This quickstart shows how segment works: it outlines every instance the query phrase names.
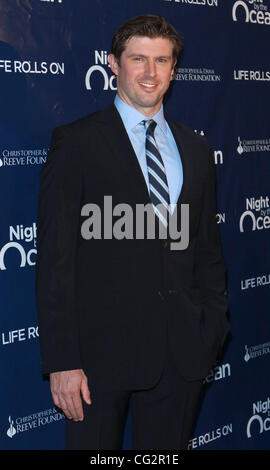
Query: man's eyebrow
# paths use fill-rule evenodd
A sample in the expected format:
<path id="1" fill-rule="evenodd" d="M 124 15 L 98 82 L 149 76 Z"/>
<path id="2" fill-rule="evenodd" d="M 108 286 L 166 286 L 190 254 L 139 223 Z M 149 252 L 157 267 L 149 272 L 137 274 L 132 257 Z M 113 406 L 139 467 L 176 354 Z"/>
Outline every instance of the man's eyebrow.
<path id="1" fill-rule="evenodd" d="M 138 53 L 138 54 L 135 53 L 131 53 L 126 56 L 128 57 L 139 57 L 146 58 L 149 57 L 143 54 Z M 173 57 L 171 56 L 164 55 L 160 55 L 155 57 L 156 58 L 163 58 L 170 59 Z"/>

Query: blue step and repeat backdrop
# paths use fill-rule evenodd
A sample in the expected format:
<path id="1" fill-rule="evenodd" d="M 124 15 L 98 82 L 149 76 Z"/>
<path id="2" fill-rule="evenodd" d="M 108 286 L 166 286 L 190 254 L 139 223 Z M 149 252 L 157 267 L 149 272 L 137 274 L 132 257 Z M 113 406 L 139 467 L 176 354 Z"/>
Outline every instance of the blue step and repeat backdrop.
<path id="1" fill-rule="evenodd" d="M 40 169 L 47 155 L 52 129 L 57 125 L 74 120 L 110 103 L 116 92 L 116 84 L 107 62 L 112 36 L 118 26 L 129 17 L 147 13 L 161 14 L 180 32 L 184 40 L 184 51 L 177 65 L 177 75 L 166 101 L 167 112 L 173 117 L 209 139 L 213 145 L 216 168 L 218 207 L 217 220 L 222 238 L 225 258 L 228 270 L 228 288 L 232 334 L 222 358 L 205 379 L 205 394 L 195 431 L 189 445 L 189 449 L 269 449 L 270 429 L 270 330 L 269 321 L 270 299 L 270 253 L 269 246 L 270 224 L 270 133 L 269 120 L 270 98 L 270 0 L 134 0 L 127 2 L 120 0 L 0 0 L 0 273 L 1 277 L 0 356 L 1 377 L 0 400 L 0 449 L 64 449 L 64 417 L 52 404 L 48 382 L 42 378 L 40 368 L 39 339 L 35 303 L 36 217 Z M 131 421 L 128 415 L 123 447 L 130 450 Z"/>

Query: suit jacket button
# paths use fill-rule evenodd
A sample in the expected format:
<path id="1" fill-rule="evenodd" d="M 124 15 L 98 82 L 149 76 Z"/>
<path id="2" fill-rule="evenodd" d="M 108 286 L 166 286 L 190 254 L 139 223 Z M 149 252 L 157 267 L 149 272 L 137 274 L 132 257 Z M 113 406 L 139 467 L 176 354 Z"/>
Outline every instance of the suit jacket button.
<path id="1" fill-rule="evenodd" d="M 166 248 L 168 244 L 167 240 L 163 240 L 162 244 L 163 248 Z"/>

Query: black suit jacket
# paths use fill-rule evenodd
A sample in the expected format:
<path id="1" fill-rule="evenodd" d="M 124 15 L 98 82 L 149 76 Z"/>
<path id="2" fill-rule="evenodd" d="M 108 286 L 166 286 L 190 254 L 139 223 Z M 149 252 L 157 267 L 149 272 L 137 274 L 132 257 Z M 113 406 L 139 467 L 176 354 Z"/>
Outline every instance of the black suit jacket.
<path id="1" fill-rule="evenodd" d="M 189 204 L 189 246 L 184 250 L 174 251 L 170 250 L 170 240 L 106 239 L 85 240 L 81 233 L 81 224 L 85 219 L 80 209 L 89 202 L 103 208 L 105 196 L 112 196 L 112 204 L 127 203 L 135 210 L 136 204 L 150 204 L 149 195 L 141 169 L 119 114 L 113 104 L 105 109 L 72 123 L 55 129 L 46 163 L 41 171 L 38 217 L 36 291 L 43 373 L 80 368 L 84 369 L 90 380 L 118 384 L 128 388 L 139 389 L 153 386 L 161 374 L 165 351 L 167 330 L 173 357 L 180 374 L 190 381 L 205 377 L 214 363 L 228 331 L 227 306 L 225 291 L 225 271 L 216 219 L 215 186 L 215 173 L 212 152 L 206 139 L 166 117 L 180 151 L 183 167 L 183 186 L 177 206 L 180 221 L 180 204 Z"/>

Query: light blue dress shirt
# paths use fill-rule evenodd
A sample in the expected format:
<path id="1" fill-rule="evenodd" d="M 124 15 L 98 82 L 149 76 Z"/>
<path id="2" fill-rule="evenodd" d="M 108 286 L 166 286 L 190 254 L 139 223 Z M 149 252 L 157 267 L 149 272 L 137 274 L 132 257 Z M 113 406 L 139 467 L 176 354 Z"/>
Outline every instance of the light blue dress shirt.
<path id="1" fill-rule="evenodd" d="M 170 200 L 170 204 L 176 204 L 180 194 L 183 182 L 183 172 L 181 158 L 173 135 L 164 117 L 163 108 L 163 104 L 160 109 L 151 119 L 155 120 L 157 124 L 154 135 L 165 167 L 169 190 Z M 145 150 L 145 143 L 146 133 L 145 126 L 139 123 L 147 118 L 135 108 L 122 101 L 118 95 L 116 95 L 114 103 L 120 115 L 131 142 L 141 168 L 149 191 L 149 183 Z"/>

